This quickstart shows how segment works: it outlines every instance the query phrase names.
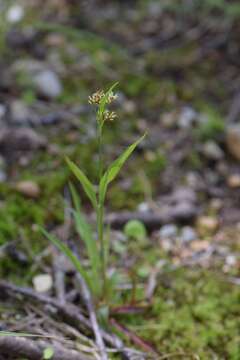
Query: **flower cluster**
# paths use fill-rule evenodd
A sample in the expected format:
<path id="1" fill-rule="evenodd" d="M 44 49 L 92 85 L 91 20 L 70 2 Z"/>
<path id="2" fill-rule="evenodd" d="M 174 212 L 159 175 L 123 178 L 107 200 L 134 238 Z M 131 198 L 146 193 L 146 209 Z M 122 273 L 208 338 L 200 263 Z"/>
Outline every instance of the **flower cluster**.
<path id="1" fill-rule="evenodd" d="M 109 104 L 117 99 L 117 95 L 115 94 L 111 91 L 108 95 L 107 102 L 107 104 Z"/>
<path id="2" fill-rule="evenodd" d="M 99 105 L 101 101 L 106 95 L 103 90 L 98 90 L 98 91 L 91 95 L 88 99 L 89 104 L 94 104 Z M 109 104 L 115 100 L 116 100 L 117 96 L 117 95 L 112 92 L 111 91 L 108 95 L 107 100 L 106 98 L 106 103 Z"/>
<path id="3" fill-rule="evenodd" d="M 103 115 L 104 117 L 104 121 L 114 121 L 116 119 L 117 115 L 114 111 L 112 111 L 106 110 Z"/>
<path id="4" fill-rule="evenodd" d="M 111 91 L 106 93 L 105 94 L 103 90 L 98 90 L 98 91 L 91 95 L 88 99 L 89 104 L 96 105 L 100 105 L 104 97 L 105 97 L 105 103 L 107 104 L 111 104 L 117 97 L 117 95 Z M 101 121 L 105 122 L 106 121 L 111 121 L 115 120 L 117 116 L 115 112 L 114 111 L 104 110 L 103 111 L 100 116 L 101 117 Z"/>
<path id="5" fill-rule="evenodd" d="M 99 105 L 101 101 L 105 95 L 103 90 L 98 90 L 98 91 L 94 93 L 90 96 L 89 95 L 88 100 L 89 104 L 95 104 Z"/>

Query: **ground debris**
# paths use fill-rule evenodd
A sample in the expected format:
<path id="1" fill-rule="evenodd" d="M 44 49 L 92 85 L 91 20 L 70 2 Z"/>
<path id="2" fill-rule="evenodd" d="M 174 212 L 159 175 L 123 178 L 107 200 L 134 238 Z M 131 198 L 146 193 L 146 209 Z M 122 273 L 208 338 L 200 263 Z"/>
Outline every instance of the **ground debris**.
<path id="1" fill-rule="evenodd" d="M 0 151 L 5 154 L 13 153 L 17 151 L 33 151 L 42 148 L 46 147 L 47 141 L 45 137 L 39 134 L 32 129 L 23 127 L 16 128 L 8 127 L 0 129 Z"/>

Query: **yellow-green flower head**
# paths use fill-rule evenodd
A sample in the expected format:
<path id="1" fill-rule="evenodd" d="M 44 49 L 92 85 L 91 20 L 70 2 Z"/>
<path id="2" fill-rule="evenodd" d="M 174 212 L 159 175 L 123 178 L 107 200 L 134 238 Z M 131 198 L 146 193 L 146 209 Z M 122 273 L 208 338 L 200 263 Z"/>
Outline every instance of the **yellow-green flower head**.
<path id="1" fill-rule="evenodd" d="M 99 90 L 95 92 L 95 93 L 88 97 L 88 100 L 89 104 L 100 104 L 101 101 L 105 95 L 104 91 L 103 90 Z"/>
<path id="2" fill-rule="evenodd" d="M 90 104 L 94 104 L 99 105 L 101 101 L 106 95 L 103 90 L 99 90 L 95 92 L 95 93 L 88 97 L 88 101 Z M 117 95 L 112 92 L 110 92 L 107 97 L 106 102 L 108 104 L 112 103 L 117 97 Z"/>
<path id="3" fill-rule="evenodd" d="M 106 110 L 104 113 L 104 121 L 113 121 L 117 118 L 117 114 L 116 113 L 112 111 Z"/>
<path id="4" fill-rule="evenodd" d="M 107 103 L 109 104 L 117 99 L 117 95 L 115 94 L 111 91 L 108 96 Z"/>

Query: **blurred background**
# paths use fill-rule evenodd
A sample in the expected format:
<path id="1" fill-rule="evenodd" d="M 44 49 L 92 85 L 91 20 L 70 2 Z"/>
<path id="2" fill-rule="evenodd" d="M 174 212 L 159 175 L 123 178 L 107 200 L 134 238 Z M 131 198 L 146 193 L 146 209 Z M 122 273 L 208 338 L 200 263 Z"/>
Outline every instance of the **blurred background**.
<path id="1" fill-rule="evenodd" d="M 41 224 L 52 230 L 62 233 L 65 219 L 65 202 L 68 197 L 68 182 L 71 176 L 62 157 L 68 155 L 81 166 L 92 179 L 96 176 L 95 114 L 88 104 L 88 96 L 97 89 L 106 88 L 118 80 L 116 111 L 119 118 L 108 126 L 105 133 L 106 162 L 113 158 L 140 134 L 147 130 L 148 135 L 110 190 L 106 212 L 112 216 L 113 228 L 119 229 L 128 218 L 139 218 L 147 228 L 149 240 L 137 248 L 138 277 L 147 279 L 152 270 L 167 264 L 179 269 L 181 273 L 167 276 L 161 285 L 152 316 L 164 322 L 157 331 L 153 328 L 139 330 L 148 334 L 156 345 L 167 351 L 185 349 L 199 353 L 202 359 L 239 359 L 239 302 L 240 200 L 240 5 L 239 1 L 213 0 L 124 0 L 120 1 L 82 0 L 0 0 L 0 244 L 6 255 L 0 256 L 1 274 L 19 281 L 19 273 L 26 282 L 30 282 L 37 269 L 42 268 L 41 261 L 33 267 L 34 260 L 48 245 L 36 229 L 36 224 Z M 114 252 L 126 260 L 126 251 L 134 250 L 134 244 L 126 245 L 118 229 L 114 236 Z M 88 203 L 79 189 L 88 213 Z M 193 335 L 196 323 L 198 336 Z M 190 270 L 182 271 L 188 265 Z M 162 320 L 162 310 L 166 317 Z"/>

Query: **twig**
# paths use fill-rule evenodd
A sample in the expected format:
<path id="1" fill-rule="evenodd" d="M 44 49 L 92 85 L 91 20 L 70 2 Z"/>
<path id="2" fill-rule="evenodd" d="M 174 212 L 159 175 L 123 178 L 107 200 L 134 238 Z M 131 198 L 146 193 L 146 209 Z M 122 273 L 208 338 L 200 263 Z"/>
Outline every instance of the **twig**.
<path id="1" fill-rule="evenodd" d="M 122 227 L 126 223 L 130 220 L 135 220 L 135 219 L 139 220 L 144 223 L 146 227 L 150 230 L 158 229 L 162 225 L 167 223 L 176 222 L 184 222 L 193 220 L 197 215 L 197 210 L 190 210 L 187 212 L 178 211 L 178 209 L 172 208 L 167 211 L 163 211 L 155 213 L 156 212 L 125 212 L 113 213 L 107 216 L 106 223 L 111 225 L 111 227 L 117 229 Z"/>
<path id="2" fill-rule="evenodd" d="M 63 254 L 61 254 L 57 256 L 53 256 L 54 271 L 55 279 L 55 283 L 56 295 L 59 301 L 63 304 L 66 302 L 65 291 L 65 274 L 61 265 L 63 262 L 64 264 L 64 258 Z M 60 239 L 65 242 L 69 238 L 71 229 L 72 222 L 71 213 L 71 203 L 69 190 L 65 187 L 64 192 L 65 205 L 64 210 L 64 222 L 62 226 L 61 227 L 61 231 L 59 235 Z"/>
<path id="3" fill-rule="evenodd" d="M 61 263 L 61 259 L 60 262 L 58 257 L 54 257 L 53 266 L 54 269 L 55 285 L 56 296 L 59 301 L 63 304 L 66 302 L 65 293 L 65 274 L 61 267 L 60 267 L 59 263 Z"/>
<path id="4" fill-rule="evenodd" d="M 0 347 L 1 355 L 11 355 L 11 358 L 17 358 L 22 357 L 27 358 L 30 360 L 42 360 L 44 350 L 49 346 L 53 348 L 54 354 L 51 360 L 89 360 L 89 357 L 78 352 L 73 350 L 65 350 L 62 346 L 58 345 L 53 345 L 43 341 L 38 341 L 32 340 L 28 338 L 8 336 L 0 337 Z"/>
<path id="5" fill-rule="evenodd" d="M 121 324 L 117 321 L 115 319 L 111 318 L 111 324 L 120 331 L 124 334 L 133 342 L 139 346 L 145 351 L 153 355 L 157 356 L 159 355 L 156 351 L 151 344 L 148 343 L 130 330 Z"/>
<path id="6" fill-rule="evenodd" d="M 157 284 L 157 277 L 159 273 L 159 269 L 154 268 L 149 277 L 145 292 L 146 299 L 149 301 L 151 300 L 155 291 Z"/>
<path id="7" fill-rule="evenodd" d="M 70 290 L 67 294 L 66 292 L 65 300 L 70 303 L 74 302 L 78 297 L 79 295 L 77 290 L 75 289 Z"/>
<path id="8" fill-rule="evenodd" d="M 33 300 L 51 306 L 45 309 L 50 312 L 50 307 L 54 308 L 62 318 L 64 318 L 66 322 L 80 330 L 88 330 L 92 331 L 92 325 L 90 321 L 82 314 L 77 306 L 68 303 L 62 304 L 57 300 L 48 296 L 36 293 L 36 292 L 29 288 L 21 287 L 11 284 L 5 281 L 1 280 L 0 283 L 0 294 L 15 294 L 15 297 L 19 297 L 16 295 L 21 295 L 25 297 Z M 103 330 L 101 330 L 101 334 L 104 341 L 124 355 L 125 359 L 129 359 L 129 352 L 136 352 L 131 349 L 126 349 L 123 344 L 122 340 L 115 335 L 110 334 Z"/>
<path id="9" fill-rule="evenodd" d="M 97 345 L 99 349 L 101 355 L 101 359 L 104 360 L 108 360 L 108 358 L 106 350 L 101 331 L 98 324 L 97 318 L 94 307 L 91 297 L 91 295 L 88 289 L 84 280 L 81 276 L 80 274 L 76 274 L 76 279 L 80 286 L 81 295 L 82 295 L 84 301 L 89 313 L 89 317 L 91 322 Z"/>

